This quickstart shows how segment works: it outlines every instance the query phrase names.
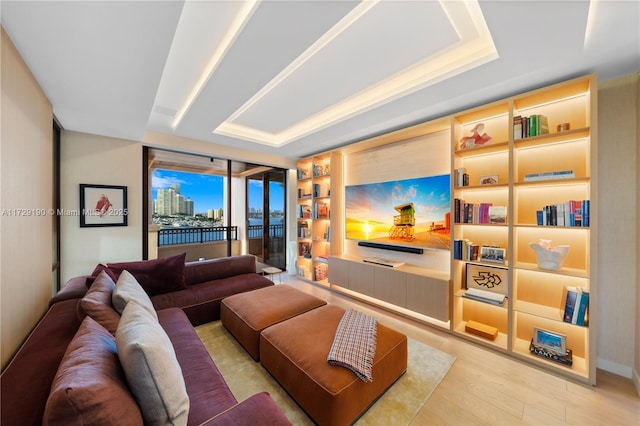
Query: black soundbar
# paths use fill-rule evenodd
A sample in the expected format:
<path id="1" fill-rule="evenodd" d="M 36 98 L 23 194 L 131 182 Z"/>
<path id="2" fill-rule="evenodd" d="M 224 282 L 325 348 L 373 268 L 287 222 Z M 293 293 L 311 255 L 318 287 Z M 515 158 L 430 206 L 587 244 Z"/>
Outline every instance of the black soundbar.
<path id="1" fill-rule="evenodd" d="M 367 241 L 359 241 L 357 245 L 364 247 L 376 248 L 381 249 L 395 251 L 410 253 L 415 254 L 423 254 L 424 250 L 422 248 L 403 246 L 399 246 L 380 243 L 371 242 Z"/>

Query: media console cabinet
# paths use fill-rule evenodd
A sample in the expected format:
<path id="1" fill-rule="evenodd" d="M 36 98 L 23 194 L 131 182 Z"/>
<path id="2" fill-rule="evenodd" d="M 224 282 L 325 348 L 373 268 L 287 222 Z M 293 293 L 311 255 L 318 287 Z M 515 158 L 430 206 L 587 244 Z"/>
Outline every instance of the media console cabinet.
<path id="1" fill-rule="evenodd" d="M 406 264 L 395 267 L 384 266 L 365 262 L 362 258 L 345 255 L 329 257 L 329 280 L 333 287 L 337 286 L 365 296 L 373 298 L 446 323 L 450 318 L 449 307 L 450 281 L 448 275 L 441 272 Z"/>

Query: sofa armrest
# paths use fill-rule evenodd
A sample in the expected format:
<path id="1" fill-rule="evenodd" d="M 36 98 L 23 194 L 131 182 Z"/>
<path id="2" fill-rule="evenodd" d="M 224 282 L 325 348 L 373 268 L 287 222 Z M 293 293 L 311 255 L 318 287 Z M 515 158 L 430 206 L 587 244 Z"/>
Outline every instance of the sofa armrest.
<path id="1" fill-rule="evenodd" d="M 281 409 L 270 396 L 266 391 L 256 394 L 227 410 L 202 423 L 202 425 L 214 426 L 253 426 L 257 424 L 268 426 L 292 425 Z"/>
<path id="2" fill-rule="evenodd" d="M 57 294 L 50 301 L 49 305 L 51 306 L 54 304 L 64 300 L 74 299 L 78 299 L 83 298 L 86 293 L 88 289 L 86 285 L 86 281 L 89 276 L 81 276 L 70 279 Z"/>

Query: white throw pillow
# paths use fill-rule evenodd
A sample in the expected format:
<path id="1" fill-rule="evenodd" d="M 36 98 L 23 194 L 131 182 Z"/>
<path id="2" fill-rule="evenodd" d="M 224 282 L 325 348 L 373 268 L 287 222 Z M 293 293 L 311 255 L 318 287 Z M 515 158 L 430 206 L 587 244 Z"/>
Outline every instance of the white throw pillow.
<path id="1" fill-rule="evenodd" d="M 112 295 L 112 303 L 117 312 L 122 315 L 126 305 L 130 301 L 134 301 L 147 310 L 154 316 L 157 322 L 157 314 L 148 295 L 132 274 L 125 270 L 120 275 L 118 279 Z"/>
<path id="2" fill-rule="evenodd" d="M 189 411 L 189 399 L 181 369 L 171 342 L 165 331 L 149 312 L 132 300 L 126 306 L 122 314 L 116 333 L 116 344 L 119 358 L 129 385 L 142 413 L 145 423 L 151 425 L 186 425 Z"/>

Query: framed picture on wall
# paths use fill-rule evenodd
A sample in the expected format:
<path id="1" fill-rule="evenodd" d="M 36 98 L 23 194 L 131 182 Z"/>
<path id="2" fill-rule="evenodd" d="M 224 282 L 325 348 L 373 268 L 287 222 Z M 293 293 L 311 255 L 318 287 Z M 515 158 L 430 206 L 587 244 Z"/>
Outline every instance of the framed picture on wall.
<path id="1" fill-rule="evenodd" d="M 128 209 L 127 206 L 127 186 L 122 186 L 87 184 L 80 184 L 80 208 L 79 212 L 80 220 L 80 227 L 97 227 L 120 226 L 127 226 Z"/>

